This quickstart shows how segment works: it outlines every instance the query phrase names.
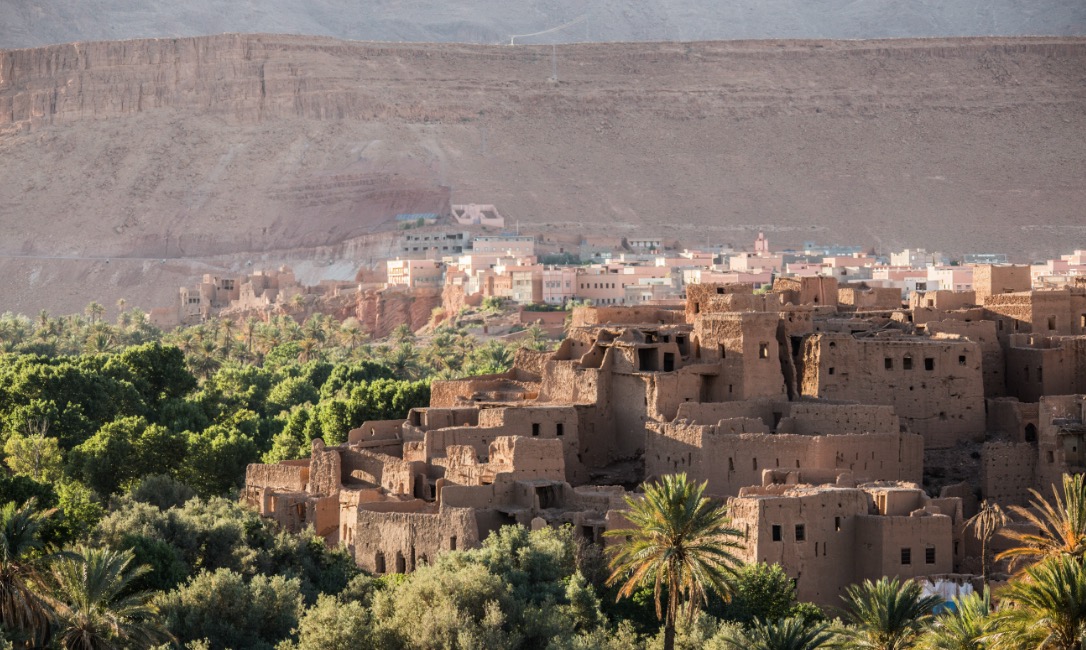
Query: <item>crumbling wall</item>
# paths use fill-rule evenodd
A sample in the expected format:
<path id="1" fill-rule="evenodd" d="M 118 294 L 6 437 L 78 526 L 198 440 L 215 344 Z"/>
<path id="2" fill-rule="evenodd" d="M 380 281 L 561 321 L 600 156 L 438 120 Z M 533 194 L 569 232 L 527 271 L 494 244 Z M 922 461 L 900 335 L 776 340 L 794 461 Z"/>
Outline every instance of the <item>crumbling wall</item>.
<path id="1" fill-rule="evenodd" d="M 437 513 L 358 511 L 352 543 L 349 547 L 359 567 L 371 573 L 401 573 L 410 572 L 435 559 L 440 553 L 458 549 L 469 549 L 478 546 L 480 540 L 474 512 L 471 508 L 454 508 L 442 507 Z"/>
<path id="2" fill-rule="evenodd" d="M 949 320 L 929 321 L 924 325 L 930 335 L 944 334 L 960 336 L 979 344 L 982 356 L 982 373 L 985 396 L 989 398 L 1002 396 L 1007 394 L 1005 371 L 1005 355 L 996 330 L 996 322 L 988 320 L 971 320 L 947 319 Z"/>
<path id="3" fill-rule="evenodd" d="M 885 432 L 898 433 L 901 428 L 900 421 L 892 406 L 849 404 L 799 403 L 790 403 L 788 415 L 781 420 L 777 428 L 779 433 L 793 433 L 801 435 L 817 435 L 851 433 Z"/>
<path id="4" fill-rule="evenodd" d="M 991 295 L 1028 291 L 1031 287 L 1030 267 L 1026 265 L 998 265 L 982 264 L 973 266 L 973 285 L 977 304 L 984 304 Z"/>
<path id="5" fill-rule="evenodd" d="M 304 492 L 308 481 L 309 471 L 309 466 L 277 464 L 273 465 L 261 464 L 249 464 L 246 469 L 245 485 L 257 488 L 269 488 L 275 490 L 299 492 Z"/>
<path id="6" fill-rule="evenodd" d="M 322 439 L 313 439 L 312 450 L 310 461 L 308 493 L 316 495 L 326 495 L 336 493 L 341 486 L 341 460 L 339 451 L 334 449 L 326 449 Z"/>
<path id="7" fill-rule="evenodd" d="M 981 453 L 981 489 L 985 499 L 994 500 L 1002 505 L 1026 505 L 1030 499 L 1028 490 L 1035 487 L 1036 475 L 1037 447 L 1030 443 L 989 442 L 984 444 Z"/>
<path id="8" fill-rule="evenodd" d="M 805 340 L 802 395 L 872 404 L 890 404 L 909 429 L 923 435 L 927 448 L 949 448 L 964 440 L 977 440 L 983 436 L 985 424 L 983 379 L 981 369 L 982 354 L 978 344 L 970 341 L 944 338 L 872 338 L 860 339 L 838 334 L 815 334 Z"/>

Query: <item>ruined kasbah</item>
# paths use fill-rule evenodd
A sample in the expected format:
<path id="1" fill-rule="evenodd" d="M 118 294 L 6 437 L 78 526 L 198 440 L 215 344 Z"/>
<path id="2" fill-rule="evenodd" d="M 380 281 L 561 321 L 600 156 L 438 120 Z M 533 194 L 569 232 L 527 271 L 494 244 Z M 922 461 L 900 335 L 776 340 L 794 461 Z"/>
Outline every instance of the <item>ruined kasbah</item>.
<path id="1" fill-rule="evenodd" d="M 795 579 L 798 598 L 833 606 L 849 584 L 886 575 L 922 579 L 929 589 L 947 596 L 973 590 L 981 569 L 979 542 L 964 523 L 984 498 L 1003 505 L 1027 503 L 1031 488 L 1045 491 L 1065 472 L 1083 472 L 1086 446 L 1086 281 L 1071 277 L 1059 288 L 1033 289 L 1028 267 L 983 264 L 972 267 L 971 291 L 914 291 L 906 305 L 897 290 L 840 285 L 833 276 L 779 278 L 759 293 L 748 283 L 704 283 L 685 286 L 685 301 L 674 305 L 592 306 L 574 308 L 565 340 L 552 352 L 520 351 L 510 372 L 434 383 L 429 408 L 412 409 L 405 420 L 364 422 L 336 448 L 314 439 L 310 458 L 248 467 L 243 500 L 294 532 L 311 526 L 332 545 L 344 545 L 363 569 L 377 574 L 409 572 L 449 551 L 472 548 L 502 525 L 571 526 L 578 537 L 605 544 L 604 531 L 623 527 L 626 501 L 643 481 L 681 472 L 708 485 L 707 493 L 729 504 L 733 525 L 745 534 L 743 560 L 779 563 Z"/>

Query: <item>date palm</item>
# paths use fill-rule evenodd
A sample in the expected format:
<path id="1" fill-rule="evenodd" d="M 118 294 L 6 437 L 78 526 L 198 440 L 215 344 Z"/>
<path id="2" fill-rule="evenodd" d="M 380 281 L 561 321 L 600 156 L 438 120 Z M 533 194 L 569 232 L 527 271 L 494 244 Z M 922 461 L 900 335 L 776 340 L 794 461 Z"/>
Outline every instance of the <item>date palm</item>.
<path id="1" fill-rule="evenodd" d="M 664 620 L 664 650 L 674 649 L 675 626 L 684 609 L 686 619 L 691 622 L 711 591 L 727 600 L 731 589 L 730 585 L 740 561 L 730 550 L 741 547 L 741 532 L 731 527 L 725 506 L 718 505 L 703 495 L 707 484 L 688 481 L 686 474 L 665 475 L 660 482 L 645 485 L 643 499 L 626 498 L 629 509 L 623 514 L 633 527 L 609 531 L 605 535 L 621 539 L 611 550 L 609 586 L 621 583 L 618 598 L 629 598 L 642 586 L 653 586 L 657 617 Z"/>
<path id="2" fill-rule="evenodd" d="M 1081 559 L 1067 555 L 1053 555 L 1026 569 L 1000 592 L 1001 606 L 992 618 L 994 632 L 986 638 L 992 648 L 999 650 L 1031 650 L 1041 648 L 1048 650 L 1080 650 L 1086 633 L 1086 570 Z"/>
<path id="3" fill-rule="evenodd" d="M 52 558 L 40 538 L 40 531 L 43 524 L 56 510 L 37 511 L 35 499 L 31 499 L 22 506 L 9 502 L 0 507 L 0 625 L 31 641 L 35 647 L 44 646 L 51 630 L 52 610 L 43 594 L 43 567 Z"/>
<path id="4" fill-rule="evenodd" d="M 874 583 L 866 579 L 862 584 L 850 586 L 843 599 L 846 603 L 846 621 L 848 625 L 839 632 L 839 645 L 850 650 L 904 650 L 913 646 L 931 618 L 934 608 L 943 602 L 938 596 L 923 596 L 921 586 L 912 580 L 901 582 L 896 578 L 883 578 Z"/>
<path id="5" fill-rule="evenodd" d="M 1086 552 L 1086 483 L 1082 474 L 1071 475 L 1065 474 L 1062 478 L 1062 498 L 1059 490 L 1053 485 L 1053 502 L 1046 501 L 1037 490 L 1029 490 L 1034 497 L 1028 509 L 1020 506 L 1010 506 L 1011 510 L 1038 530 L 1037 531 L 1007 530 L 1004 534 L 1018 544 L 996 556 L 997 561 L 1005 558 L 1030 562 L 1057 555 L 1068 555 L 1082 560 Z"/>
<path id="6" fill-rule="evenodd" d="M 984 585 L 989 585 L 991 559 L 990 558 L 990 543 L 995 534 L 1009 523 L 1006 515 L 1000 506 L 996 503 L 985 500 L 977 513 L 966 522 L 966 526 L 971 528 L 981 541 L 982 565 L 982 576 Z"/>
<path id="7" fill-rule="evenodd" d="M 52 578 L 58 623 L 54 642 L 64 650 L 109 650 L 125 648 L 150 648 L 172 639 L 159 622 L 158 609 L 152 602 L 153 592 L 132 592 L 130 588 L 133 581 L 151 570 L 147 565 L 133 566 L 134 556 L 132 550 L 118 551 L 96 548 L 82 548 L 76 553 L 53 563 Z"/>
<path id="8" fill-rule="evenodd" d="M 955 598 L 952 602 L 953 606 L 934 618 L 930 626 L 917 643 L 919 650 L 983 650 L 986 646 L 984 639 L 992 629 L 990 614 L 990 595 L 986 587 L 983 593 L 976 592 Z"/>
<path id="9" fill-rule="evenodd" d="M 828 645 L 834 636 L 827 623 L 812 621 L 802 618 L 790 617 L 778 620 L 764 622 L 757 619 L 746 627 L 734 627 L 727 630 L 719 639 L 725 647 L 735 650 L 814 650 Z"/>

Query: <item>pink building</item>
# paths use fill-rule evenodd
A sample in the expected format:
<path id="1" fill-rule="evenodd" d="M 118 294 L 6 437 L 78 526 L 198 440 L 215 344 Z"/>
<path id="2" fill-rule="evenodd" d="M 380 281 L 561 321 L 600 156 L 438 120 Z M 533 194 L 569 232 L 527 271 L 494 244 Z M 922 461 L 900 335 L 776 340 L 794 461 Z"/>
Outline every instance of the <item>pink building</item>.
<path id="1" fill-rule="evenodd" d="M 386 261 L 388 286 L 405 286 L 411 288 L 440 288 L 444 282 L 444 265 L 440 262 L 432 260 L 402 260 L 398 259 Z"/>
<path id="2" fill-rule="evenodd" d="M 562 305 L 574 298 L 577 279 L 576 269 L 571 267 L 552 267 L 542 271 L 542 294 L 544 303 L 554 305 Z"/>

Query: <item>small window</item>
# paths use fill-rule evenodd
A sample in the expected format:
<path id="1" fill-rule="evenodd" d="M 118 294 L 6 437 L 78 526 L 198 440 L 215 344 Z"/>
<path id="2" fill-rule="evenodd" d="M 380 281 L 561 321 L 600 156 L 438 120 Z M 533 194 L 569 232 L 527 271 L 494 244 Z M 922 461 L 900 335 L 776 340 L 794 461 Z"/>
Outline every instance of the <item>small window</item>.
<path id="1" fill-rule="evenodd" d="M 759 359 L 769 359 L 769 348 L 768 343 L 759 343 Z"/>
<path id="2" fill-rule="evenodd" d="M 912 360 L 911 356 L 905 356 L 903 359 L 903 370 L 912 370 Z"/>
<path id="3" fill-rule="evenodd" d="M 1051 330 L 1056 330 L 1056 317 L 1051 315 L 1048 319 L 1048 328 L 1051 332 Z"/>
<path id="4" fill-rule="evenodd" d="M 539 436 L 540 432 L 540 424 L 538 423 L 532 423 L 532 436 L 535 437 Z"/>
<path id="5" fill-rule="evenodd" d="M 902 548 L 900 553 L 902 565 L 911 565 L 911 548 L 905 547 L 907 548 Z"/>
<path id="6" fill-rule="evenodd" d="M 795 541 L 800 542 L 805 541 L 805 524 L 795 524 Z"/>
<path id="7" fill-rule="evenodd" d="M 841 518 L 842 517 L 838 516 L 834 518 L 834 523 L 835 531 L 840 531 L 841 529 Z"/>
<path id="8" fill-rule="evenodd" d="M 1043 382 L 1043 367 L 1039 366 L 1037 368 L 1037 381 L 1039 382 Z"/>
<path id="9" fill-rule="evenodd" d="M 935 367 L 935 362 L 934 358 L 925 358 L 924 363 L 926 371 L 933 371 Z"/>
<path id="10" fill-rule="evenodd" d="M 836 345 L 836 342 L 832 341 L 829 344 L 829 348 L 831 349 L 835 349 Z"/>
<path id="11" fill-rule="evenodd" d="M 457 550 L 457 536 L 452 536 L 451 535 L 449 544 L 450 550 L 454 551 Z"/>
<path id="12" fill-rule="evenodd" d="M 966 356 L 964 355 L 959 355 L 958 360 L 960 366 L 965 366 L 966 364 Z"/>
<path id="13" fill-rule="evenodd" d="M 1054 452 L 1050 450 L 1046 452 L 1046 459 L 1048 463 L 1053 463 L 1054 461 Z"/>
<path id="14" fill-rule="evenodd" d="M 927 547 L 925 550 L 925 560 L 926 564 L 936 564 L 936 549 L 933 547 Z"/>
<path id="15" fill-rule="evenodd" d="M 556 435 L 559 436 L 563 436 L 564 434 L 564 424 L 562 423 L 557 423 L 556 426 Z"/>
<path id="16" fill-rule="evenodd" d="M 1004 321 L 1001 319 L 997 321 L 998 328 L 997 326 L 997 330 L 1002 331 L 1004 328 Z"/>
<path id="17" fill-rule="evenodd" d="M 828 374 L 830 375 L 834 375 L 835 373 L 835 368 L 833 367 L 829 367 L 828 370 Z"/>
<path id="18" fill-rule="evenodd" d="M 782 527 L 779 525 L 772 525 L 772 541 L 778 542 L 782 540 Z"/>
<path id="19" fill-rule="evenodd" d="M 733 471 L 735 470 L 734 463 L 734 459 L 731 457 L 729 457 L 728 462 L 728 467 L 729 471 Z"/>
<path id="20" fill-rule="evenodd" d="M 884 368 L 887 370 L 893 370 L 894 365 L 892 357 L 884 357 Z"/>

